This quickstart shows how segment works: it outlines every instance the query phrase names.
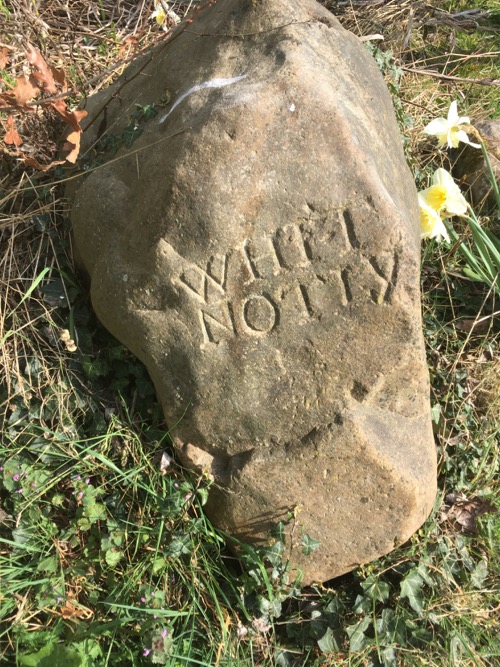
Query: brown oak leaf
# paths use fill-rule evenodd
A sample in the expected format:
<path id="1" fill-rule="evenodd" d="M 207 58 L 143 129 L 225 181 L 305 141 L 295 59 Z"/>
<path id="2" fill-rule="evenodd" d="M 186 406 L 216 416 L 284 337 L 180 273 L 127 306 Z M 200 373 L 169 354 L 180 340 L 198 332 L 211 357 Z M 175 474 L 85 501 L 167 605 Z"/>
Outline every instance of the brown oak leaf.
<path id="1" fill-rule="evenodd" d="M 454 521 L 457 526 L 460 526 L 461 532 L 472 534 L 477 534 L 477 528 L 476 519 L 483 514 L 494 512 L 496 508 L 489 500 L 482 497 L 476 497 L 469 499 L 461 499 L 454 502 L 451 493 L 446 502 L 453 502 L 447 513 L 448 517 Z"/>
<path id="2" fill-rule="evenodd" d="M 81 130 L 77 131 L 73 131 L 69 133 L 65 142 L 62 149 L 69 152 L 65 155 L 65 160 L 73 164 L 76 163 L 80 149 L 80 144 Z"/>
<path id="3" fill-rule="evenodd" d="M 53 161 L 47 164 L 43 164 L 39 162 L 36 158 L 22 154 L 23 160 L 26 166 L 32 167 L 40 171 L 45 172 L 57 165 L 63 164 L 66 160 L 59 160 Z"/>
<path id="4" fill-rule="evenodd" d="M 15 97 L 11 94 L 7 92 L 5 92 L 0 94 L 0 109 L 4 107 L 11 107 L 16 105 L 15 101 Z"/>
<path id="5" fill-rule="evenodd" d="M 16 79 L 16 85 L 12 91 L 11 91 L 15 97 L 16 105 L 17 106 L 25 110 L 34 110 L 30 107 L 28 107 L 26 103 L 30 100 L 36 97 L 39 93 L 39 88 L 32 84 L 31 79 L 25 76 L 21 76 Z"/>
<path id="6" fill-rule="evenodd" d="M 65 101 L 61 99 L 52 101 L 51 105 L 63 118 L 74 131 L 78 132 L 82 131 L 80 127 L 79 123 L 86 115 L 87 117 L 88 112 L 83 110 L 75 110 L 73 111 L 69 110 Z"/>
<path id="7" fill-rule="evenodd" d="M 51 71 L 53 75 L 55 81 L 61 88 L 62 92 L 67 92 L 68 87 L 67 86 L 66 73 L 62 68 L 58 68 L 51 66 Z"/>
<path id="8" fill-rule="evenodd" d="M 52 105 L 64 119 L 73 130 L 69 133 L 62 149 L 69 152 L 66 156 L 66 161 L 74 164 L 77 160 L 80 149 L 80 143 L 82 131 L 79 122 L 86 116 L 88 112 L 83 110 L 76 110 L 72 111 L 68 109 L 64 100 L 55 100 Z"/>
<path id="9" fill-rule="evenodd" d="M 51 68 L 46 63 L 39 50 L 35 48 L 32 44 L 28 43 L 26 49 L 26 57 L 28 61 L 35 69 L 33 75 L 36 80 L 46 92 L 53 94 L 57 93 L 57 88 Z"/>
<path id="10" fill-rule="evenodd" d="M 13 145 L 17 148 L 23 143 L 22 139 L 17 131 L 14 126 L 14 120 L 12 115 L 8 115 L 7 122 L 9 128 L 7 132 L 4 137 L 5 144 Z"/>
<path id="11" fill-rule="evenodd" d="M 10 62 L 10 58 L 8 54 L 8 50 L 7 47 L 3 47 L 0 51 L 0 69 L 4 69 L 9 62 Z"/>

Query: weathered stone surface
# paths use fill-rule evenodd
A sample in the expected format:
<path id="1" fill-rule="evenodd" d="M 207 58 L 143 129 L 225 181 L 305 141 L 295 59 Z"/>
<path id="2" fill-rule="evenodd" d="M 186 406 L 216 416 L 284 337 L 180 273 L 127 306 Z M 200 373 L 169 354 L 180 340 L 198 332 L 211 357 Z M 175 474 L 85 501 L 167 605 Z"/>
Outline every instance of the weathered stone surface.
<path id="1" fill-rule="evenodd" d="M 76 244 L 83 263 L 91 277 L 93 306 L 105 326 L 145 362 L 153 379 L 181 457 L 187 465 L 210 470 L 217 481 L 207 508 L 216 524 L 245 540 L 259 540 L 276 521 L 299 509 L 294 530 L 289 526 L 293 565 L 304 567 L 304 582 L 330 579 L 395 548 L 423 523 L 434 501 L 436 466 L 428 397 L 428 380 L 421 329 L 419 287 L 419 221 L 415 187 L 404 160 L 390 98 L 375 63 L 355 37 L 343 30 L 329 13 L 311 0 L 220 0 L 173 40 L 131 67 L 113 88 L 91 100 L 87 145 L 103 128 L 119 137 L 135 104 L 155 104 L 159 111 L 130 149 L 122 148 L 113 161 L 89 175 L 76 191 L 72 215 Z M 300 544 L 304 531 L 322 545 L 305 559 Z M 167 90 L 171 101 L 160 105 Z"/>
<path id="2" fill-rule="evenodd" d="M 456 177 L 462 179 L 464 185 L 469 187 L 471 199 L 474 206 L 478 206 L 486 202 L 492 207 L 496 207 L 496 199 L 490 179 L 488 169 L 481 150 L 470 146 L 461 144 L 459 148 L 452 151 L 452 158 L 454 162 L 453 172 Z M 487 146 L 491 165 L 497 181 L 500 181 L 500 119 L 493 119 L 480 122 L 475 124 Z"/>

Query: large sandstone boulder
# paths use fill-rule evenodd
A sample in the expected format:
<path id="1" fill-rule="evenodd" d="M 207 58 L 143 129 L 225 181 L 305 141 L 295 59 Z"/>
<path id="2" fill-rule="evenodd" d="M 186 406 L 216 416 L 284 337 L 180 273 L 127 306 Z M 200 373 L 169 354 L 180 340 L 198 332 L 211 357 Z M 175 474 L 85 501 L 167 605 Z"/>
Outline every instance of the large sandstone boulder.
<path id="1" fill-rule="evenodd" d="M 157 112 L 133 145 L 108 154 L 109 162 L 83 179 L 74 195 L 72 218 L 77 249 L 91 278 L 93 306 L 104 325 L 148 366 L 183 463 L 208 471 L 216 478 L 207 508 L 215 524 L 244 540 L 264 540 L 270 527 L 293 512 L 297 518 L 287 526 L 292 566 L 304 568 L 304 583 L 332 578 L 384 554 L 409 538 L 430 513 L 435 495 L 436 460 L 430 421 L 428 378 L 421 329 L 419 287 L 419 227 L 416 191 L 404 158 L 391 100 L 378 69 L 357 38 L 345 31 L 327 11 L 311 0 L 219 0 L 152 53 L 132 65 L 115 85 L 89 102 L 87 146 L 99 136 L 118 146 L 136 105 L 153 105 Z M 319 548 L 306 558 L 300 546 L 305 534 L 321 542 Z"/>

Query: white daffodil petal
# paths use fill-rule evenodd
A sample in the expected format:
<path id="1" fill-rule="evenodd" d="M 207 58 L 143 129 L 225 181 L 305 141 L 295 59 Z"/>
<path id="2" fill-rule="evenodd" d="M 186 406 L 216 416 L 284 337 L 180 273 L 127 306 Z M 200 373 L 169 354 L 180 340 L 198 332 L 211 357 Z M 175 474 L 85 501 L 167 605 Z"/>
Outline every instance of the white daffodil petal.
<path id="1" fill-rule="evenodd" d="M 424 129 L 424 133 L 431 135 L 446 134 L 448 130 L 448 123 L 446 119 L 442 118 L 438 118 L 431 121 Z"/>
<path id="2" fill-rule="evenodd" d="M 467 134 L 464 130 L 459 130 L 457 134 L 458 137 L 460 142 L 470 145 L 472 147 L 476 148 L 480 148 L 480 144 L 475 143 L 471 141 L 470 140 Z"/>
<path id="3" fill-rule="evenodd" d="M 433 185 L 442 185 L 448 188 L 458 187 L 455 182 L 453 178 L 449 172 L 443 168 L 439 168 L 433 173 L 432 181 Z"/>
<path id="4" fill-rule="evenodd" d="M 451 104 L 449 109 L 448 112 L 447 118 L 448 124 L 452 125 L 456 124 L 459 118 L 458 113 L 457 102 L 455 99 Z"/>

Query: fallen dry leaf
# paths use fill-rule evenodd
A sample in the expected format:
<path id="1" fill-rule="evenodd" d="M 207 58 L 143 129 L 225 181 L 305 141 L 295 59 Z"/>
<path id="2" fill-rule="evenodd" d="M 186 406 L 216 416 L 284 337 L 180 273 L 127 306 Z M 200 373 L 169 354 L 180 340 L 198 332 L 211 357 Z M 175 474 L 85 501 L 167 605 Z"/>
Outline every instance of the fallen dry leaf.
<path id="1" fill-rule="evenodd" d="M 39 50 L 35 48 L 32 44 L 28 43 L 26 49 L 26 57 L 29 63 L 37 70 L 33 72 L 33 76 L 45 91 L 51 94 L 57 93 L 57 88 L 51 68 L 46 63 Z"/>
<path id="2" fill-rule="evenodd" d="M 0 69 L 4 69 L 6 65 L 10 62 L 10 58 L 8 54 L 8 51 L 7 47 L 3 47 L 0 51 Z"/>
<path id="3" fill-rule="evenodd" d="M 473 534 L 477 534 L 477 526 L 476 519 L 483 514 L 494 512 L 496 509 L 492 502 L 487 499 L 480 497 L 476 497 L 469 500 L 459 500 L 453 503 L 446 512 L 446 516 L 459 526 L 462 532 Z M 453 501 L 452 494 L 446 498 L 448 502 Z"/>
<path id="4" fill-rule="evenodd" d="M 77 131 L 73 131 L 68 135 L 66 140 L 63 146 L 63 150 L 68 152 L 65 157 L 66 161 L 67 161 L 73 164 L 76 163 L 80 149 L 81 130 Z"/>
<path id="5" fill-rule="evenodd" d="M 74 164 L 77 160 L 80 149 L 80 142 L 82 130 L 78 122 L 85 117 L 88 112 L 83 110 L 78 110 L 70 111 L 67 107 L 65 100 L 55 100 L 52 105 L 70 126 L 74 130 L 67 135 L 63 150 L 68 151 L 65 157 L 66 161 Z"/>
<path id="6" fill-rule="evenodd" d="M 47 164 L 43 164 L 39 162 L 36 158 L 22 154 L 20 154 L 26 166 L 30 166 L 40 171 L 45 172 L 54 166 L 64 164 L 65 160 L 57 160 Z"/>
<path id="7" fill-rule="evenodd" d="M 66 102 L 62 99 L 52 101 L 51 105 L 63 118 L 66 122 L 71 127 L 73 131 L 78 132 L 82 131 L 79 123 L 86 115 L 87 117 L 88 112 L 83 110 L 76 110 L 72 111 L 68 109 Z"/>
<path id="8" fill-rule="evenodd" d="M 24 76 L 18 77 L 13 88 L 0 94 L 0 108 L 13 107 L 20 111 L 34 112 L 34 108 L 26 103 L 39 95 L 40 91 L 53 95 L 61 92 L 65 94 L 68 88 L 65 71 L 48 65 L 37 48 L 28 42 L 26 50 L 26 58 L 33 68 L 32 74 L 28 77 Z M 62 164 L 66 161 L 74 164 L 79 156 L 82 130 L 79 122 L 87 115 L 87 111 L 79 110 L 71 111 L 64 99 L 48 99 L 44 100 L 45 105 L 54 109 L 71 128 L 63 148 L 67 153 L 64 160 L 58 160 L 45 164 L 40 163 L 35 157 L 21 153 L 16 153 L 26 165 L 44 172 L 56 165 Z M 14 127 L 14 122 L 11 115 L 8 120 L 8 130 L 4 138 L 5 143 L 13 145 L 17 148 L 22 144 L 22 139 Z M 5 49 L 0 52 L 0 56 L 6 55 Z"/>
<path id="9" fill-rule="evenodd" d="M 68 87 L 67 86 L 66 72 L 62 69 L 51 66 L 51 71 L 56 82 L 61 88 L 61 92 L 67 92 Z"/>
<path id="10" fill-rule="evenodd" d="M 34 111 L 31 107 L 28 107 L 26 103 L 37 96 L 40 91 L 38 87 L 33 84 L 32 80 L 25 76 L 21 76 L 16 79 L 16 86 L 9 93 L 14 94 L 16 106 L 24 110 Z"/>
<path id="11" fill-rule="evenodd" d="M 7 122 L 9 128 L 7 132 L 4 137 L 5 144 L 13 145 L 17 148 L 23 143 L 22 139 L 17 131 L 14 126 L 14 120 L 12 115 L 8 115 Z"/>
<path id="12" fill-rule="evenodd" d="M 456 328 L 460 330 L 464 331 L 468 333 L 473 332 L 477 334 L 482 334 L 487 333 L 491 325 L 489 319 L 490 318 L 486 318 L 482 320 L 472 319 L 463 319 L 456 322 Z"/>
<path id="13" fill-rule="evenodd" d="M 68 600 L 66 600 L 64 604 L 59 611 L 60 615 L 65 619 L 69 620 L 82 619 L 90 619 L 93 615 L 93 611 L 90 609 L 81 605 L 77 607 Z"/>

